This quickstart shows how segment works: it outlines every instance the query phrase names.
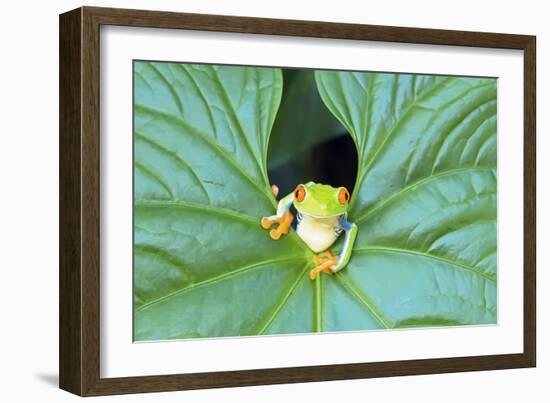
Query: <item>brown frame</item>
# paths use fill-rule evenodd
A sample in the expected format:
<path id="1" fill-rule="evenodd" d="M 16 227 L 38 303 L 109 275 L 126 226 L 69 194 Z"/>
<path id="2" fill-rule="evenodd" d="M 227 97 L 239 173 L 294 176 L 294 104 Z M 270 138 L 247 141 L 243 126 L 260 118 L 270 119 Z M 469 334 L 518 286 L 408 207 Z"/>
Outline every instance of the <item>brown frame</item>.
<path id="1" fill-rule="evenodd" d="M 536 272 L 536 204 L 535 140 L 536 86 L 536 40 L 534 36 L 505 34 L 289 20 L 86 7 L 82 7 L 60 15 L 60 292 L 60 357 L 60 388 L 82 396 L 270 384 L 334 380 L 531 367 L 536 366 Z M 520 354 L 514 354 L 300 367 L 117 378 L 100 378 L 99 257 L 99 191 L 100 187 L 99 156 L 99 38 L 101 25 L 113 25 L 294 36 L 496 48 L 524 50 L 524 351 Z"/>

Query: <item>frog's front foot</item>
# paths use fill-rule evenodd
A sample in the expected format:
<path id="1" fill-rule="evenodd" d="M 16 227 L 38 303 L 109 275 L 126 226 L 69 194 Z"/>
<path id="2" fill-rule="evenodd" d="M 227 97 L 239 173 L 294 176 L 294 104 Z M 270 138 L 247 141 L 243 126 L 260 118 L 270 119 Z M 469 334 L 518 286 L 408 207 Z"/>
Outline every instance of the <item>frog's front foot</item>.
<path id="1" fill-rule="evenodd" d="M 274 224 L 278 224 L 277 228 L 272 228 L 269 233 L 270 237 L 274 240 L 278 240 L 282 235 L 286 235 L 289 231 L 294 217 L 290 211 L 286 211 L 282 218 L 276 216 L 266 217 L 262 217 L 261 222 L 262 228 L 266 229 L 270 229 Z"/>
<path id="2" fill-rule="evenodd" d="M 329 251 L 323 252 L 323 258 L 316 255 L 313 256 L 313 259 L 316 265 L 310 272 L 310 276 L 311 280 L 315 280 L 319 273 L 322 272 L 326 274 L 331 275 L 333 272 L 332 268 L 336 266 L 338 262 L 338 258 Z"/>

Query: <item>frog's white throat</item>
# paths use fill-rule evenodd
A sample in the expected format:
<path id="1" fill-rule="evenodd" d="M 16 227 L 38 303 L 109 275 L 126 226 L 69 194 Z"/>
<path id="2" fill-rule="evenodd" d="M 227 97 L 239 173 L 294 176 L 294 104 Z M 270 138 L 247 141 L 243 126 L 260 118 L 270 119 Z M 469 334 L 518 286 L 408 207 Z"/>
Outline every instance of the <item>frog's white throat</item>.
<path id="1" fill-rule="evenodd" d="M 325 251 L 334 243 L 343 230 L 340 225 L 340 215 L 328 217 L 315 217 L 299 212 L 297 213 L 297 232 L 300 237 L 308 246 L 313 252 L 317 253 Z"/>

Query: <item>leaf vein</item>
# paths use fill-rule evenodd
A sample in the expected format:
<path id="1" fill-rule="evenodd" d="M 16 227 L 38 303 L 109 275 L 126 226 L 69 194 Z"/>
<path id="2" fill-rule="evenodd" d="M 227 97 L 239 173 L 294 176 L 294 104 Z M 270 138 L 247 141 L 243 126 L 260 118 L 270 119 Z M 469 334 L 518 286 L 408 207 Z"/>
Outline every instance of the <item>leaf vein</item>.
<path id="1" fill-rule="evenodd" d="M 380 252 L 415 255 L 430 259 L 436 260 L 451 266 L 463 269 L 473 273 L 482 277 L 487 281 L 496 282 L 496 278 L 472 266 L 443 257 L 424 252 L 414 250 L 410 249 L 379 246 L 367 246 L 354 249 L 354 253 L 359 254 L 373 252 Z"/>
<path id="2" fill-rule="evenodd" d="M 231 100 L 223 83 L 216 69 L 213 69 L 213 73 L 219 85 L 224 103 L 229 107 L 231 113 L 228 114 L 229 117 L 234 123 L 238 129 L 240 136 L 249 152 L 252 159 L 255 163 L 265 181 L 265 176 L 257 159 L 244 129 L 241 121 L 237 113 L 237 111 Z M 261 136 L 262 132 L 257 135 Z M 267 182 L 266 185 L 270 185 Z"/>
<path id="3" fill-rule="evenodd" d="M 180 71 L 187 75 L 199 95 L 199 97 L 205 107 L 210 123 L 212 127 L 214 138 L 218 139 L 217 127 L 211 110 L 207 99 L 204 93 L 201 88 L 198 84 L 194 76 L 187 69 L 187 67 L 180 64 L 176 64 Z"/>
<path id="4" fill-rule="evenodd" d="M 241 213 L 225 208 L 187 202 L 179 200 L 155 200 L 141 199 L 133 204 L 138 207 L 163 207 L 172 206 L 184 209 L 195 210 L 207 212 L 210 214 L 226 216 L 237 220 L 245 222 L 248 224 L 257 226 L 260 228 L 259 224 L 260 220 L 255 217 Z"/>
<path id="5" fill-rule="evenodd" d="M 262 335 L 265 331 L 270 325 L 286 304 L 298 286 L 304 275 L 307 271 L 309 263 L 304 266 L 304 268 L 299 274 L 296 279 L 293 283 L 289 288 L 283 297 L 280 302 L 275 308 L 272 313 L 264 323 L 264 324 L 260 326 L 256 333 L 258 335 Z"/>
<path id="6" fill-rule="evenodd" d="M 352 295 L 356 300 L 360 302 L 363 307 L 367 309 L 384 328 L 389 329 L 392 327 L 372 301 L 371 298 L 366 295 L 363 289 L 361 292 L 355 288 L 351 282 L 341 273 L 335 273 L 335 277 L 342 282 L 344 286 L 350 291 Z"/>
<path id="7" fill-rule="evenodd" d="M 275 201 L 271 194 L 254 179 L 231 157 L 227 151 L 223 149 L 216 143 L 205 133 L 201 131 L 182 119 L 177 117 L 155 109 L 141 105 L 136 105 L 136 108 L 152 114 L 156 114 L 168 119 L 181 126 L 186 130 L 188 130 L 201 139 L 219 156 L 229 164 L 239 176 L 246 180 L 264 196 L 268 199 L 271 204 L 275 207 L 276 205 Z"/>
<path id="8" fill-rule="evenodd" d="M 144 134 L 136 130 L 135 135 L 143 141 L 147 143 L 163 153 L 171 157 L 191 175 L 194 181 L 199 187 L 204 194 L 209 204 L 210 202 L 210 198 L 208 193 L 206 189 L 201 180 L 192 167 L 175 152 L 168 149 L 156 141 L 148 137 Z"/>
<path id="9" fill-rule="evenodd" d="M 165 85 L 175 102 L 179 112 L 182 117 L 183 115 L 183 106 L 180 99 L 178 95 L 169 81 L 153 62 L 148 64 L 151 66 L 153 72 L 158 76 Z"/>
<path id="10" fill-rule="evenodd" d="M 175 199 L 173 192 L 168 184 L 158 175 L 143 164 L 137 161 L 134 161 L 135 166 L 140 170 L 153 179 L 163 188 L 166 190 L 169 195 L 171 199 Z"/>
<path id="11" fill-rule="evenodd" d="M 179 289 L 145 304 L 135 310 L 136 313 L 139 312 L 167 299 L 174 297 L 183 293 L 198 289 L 211 284 L 216 283 L 241 274 L 250 270 L 256 269 L 269 264 L 295 260 L 303 259 L 303 256 L 288 256 L 286 257 L 268 260 L 237 268 L 222 274 L 190 285 Z"/>
<path id="12" fill-rule="evenodd" d="M 494 167 L 478 166 L 474 166 L 468 167 L 455 168 L 443 171 L 437 173 L 423 178 L 403 188 L 380 201 L 374 207 L 353 221 L 357 224 L 366 220 L 367 219 L 389 202 L 408 193 L 416 187 L 430 181 L 438 179 L 442 177 L 448 176 L 465 172 L 472 170 L 494 170 Z"/>
<path id="13" fill-rule="evenodd" d="M 364 169 L 362 169 L 356 180 L 355 189 L 359 189 L 361 186 L 365 176 L 374 162 L 377 156 L 385 146 L 388 140 L 398 128 L 401 123 L 414 107 L 415 105 L 433 92 L 441 87 L 452 79 L 454 77 L 447 77 L 425 90 L 417 97 L 415 96 L 411 102 L 407 106 L 396 121 L 394 123 L 367 163 Z M 354 197 L 350 203 L 350 210 L 355 203 L 356 197 Z M 359 158 L 364 159 L 364 150 L 357 150 L 362 152 Z"/>

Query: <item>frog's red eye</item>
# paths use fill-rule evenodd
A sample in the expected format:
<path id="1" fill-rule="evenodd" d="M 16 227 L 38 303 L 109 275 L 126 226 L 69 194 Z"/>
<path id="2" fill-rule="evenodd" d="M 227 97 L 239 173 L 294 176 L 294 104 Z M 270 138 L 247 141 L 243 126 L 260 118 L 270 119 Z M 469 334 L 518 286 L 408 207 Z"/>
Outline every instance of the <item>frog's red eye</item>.
<path id="1" fill-rule="evenodd" d="M 294 197 L 296 201 L 301 202 L 305 199 L 306 191 L 304 186 L 302 185 L 298 185 L 294 191 Z"/>
<path id="2" fill-rule="evenodd" d="M 347 189 L 345 188 L 341 188 L 339 192 L 338 197 L 340 204 L 344 206 L 345 205 L 349 202 L 350 196 L 350 195 Z"/>

